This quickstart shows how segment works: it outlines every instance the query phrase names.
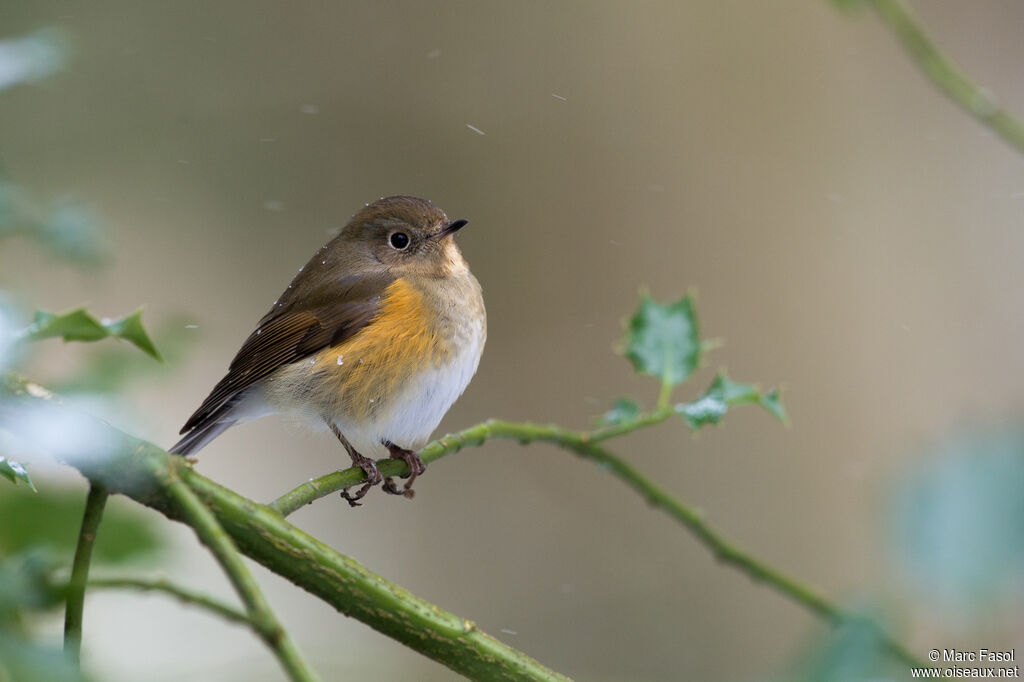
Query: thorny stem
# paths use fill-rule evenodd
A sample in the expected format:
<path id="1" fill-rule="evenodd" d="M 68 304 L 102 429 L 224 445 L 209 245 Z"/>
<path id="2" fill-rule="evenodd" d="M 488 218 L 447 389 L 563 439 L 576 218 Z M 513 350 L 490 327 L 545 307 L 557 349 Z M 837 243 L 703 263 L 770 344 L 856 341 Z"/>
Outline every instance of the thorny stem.
<path id="1" fill-rule="evenodd" d="M 80 658 L 85 594 L 93 547 L 104 509 L 109 493 L 105 486 L 99 483 L 91 483 L 87 497 L 84 512 L 72 565 L 72 571 L 67 590 L 64 632 L 64 649 L 76 663 Z"/>

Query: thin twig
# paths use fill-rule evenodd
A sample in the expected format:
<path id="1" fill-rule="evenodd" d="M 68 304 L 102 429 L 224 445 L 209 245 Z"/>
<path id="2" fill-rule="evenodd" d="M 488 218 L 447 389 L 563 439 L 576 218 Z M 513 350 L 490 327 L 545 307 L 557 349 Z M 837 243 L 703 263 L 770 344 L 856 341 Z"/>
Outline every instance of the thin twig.
<path id="1" fill-rule="evenodd" d="M 174 597 L 183 603 L 202 608 L 223 618 L 228 621 L 248 626 L 256 629 L 255 624 L 249 616 L 235 608 L 215 598 L 173 583 L 164 579 L 112 578 L 93 578 L 88 581 L 89 589 L 126 589 L 147 592 L 157 592 L 166 594 Z"/>
<path id="2" fill-rule="evenodd" d="M 738 569 L 753 579 L 763 583 L 814 614 L 833 624 L 854 621 L 863 622 L 863 618 L 838 606 L 814 589 L 743 551 L 726 539 L 705 521 L 701 512 L 672 496 L 620 458 L 601 447 L 597 443 L 665 420 L 674 413 L 672 408 L 663 408 L 614 425 L 587 431 L 575 431 L 557 426 L 490 420 L 430 443 L 418 453 L 425 462 L 431 462 L 470 445 L 478 446 L 493 438 L 518 440 L 521 444 L 546 441 L 593 461 L 634 489 L 653 506 L 669 514 L 685 527 L 721 561 Z M 366 476 L 361 468 L 354 467 L 325 475 L 301 485 L 278 498 L 268 506 L 284 515 L 333 492 L 361 481 Z M 875 626 L 881 641 L 896 658 L 915 666 L 924 665 L 900 643 Z M 404 462 L 389 459 L 376 462 L 384 476 L 401 476 L 409 474 Z"/>
<path id="3" fill-rule="evenodd" d="M 84 601 L 90 563 L 96 536 L 101 520 L 106 501 L 109 495 L 107 488 L 103 484 L 92 482 L 89 488 L 72 566 L 72 571 L 66 595 L 66 605 L 64 631 L 64 649 L 76 663 L 80 658 L 84 609 Z"/>
<path id="4" fill-rule="evenodd" d="M 974 83 L 948 58 L 935 45 L 908 7 L 900 0 L 867 0 L 869 4 L 900 41 L 904 49 L 932 82 L 963 109 L 993 131 L 1020 152 L 1024 154 L 1024 125 L 1010 113 L 1001 107 L 987 91 Z"/>
<path id="5" fill-rule="evenodd" d="M 590 442 L 600 442 L 663 422 L 676 413 L 672 406 L 641 414 L 631 419 L 597 428 L 592 431 L 573 431 L 555 426 L 539 426 L 528 423 L 515 424 L 496 420 L 489 420 L 432 442 L 417 453 L 426 464 L 459 451 L 465 446 L 479 446 L 491 438 L 506 438 L 517 439 L 524 443 L 542 439 L 559 445 L 565 439 L 584 439 Z M 351 467 L 312 479 L 283 494 L 268 505 L 283 516 L 288 516 L 300 508 L 330 494 L 365 481 L 366 474 L 360 467 Z M 376 461 L 382 476 L 407 476 L 410 470 L 403 461 L 389 458 Z M 534 436 L 543 432 L 563 434 L 564 438 L 539 438 Z"/>
<path id="6" fill-rule="evenodd" d="M 303 659 L 287 631 L 280 624 L 231 539 L 223 529 L 212 512 L 181 479 L 176 471 L 182 460 L 172 459 L 167 467 L 154 472 L 160 478 L 167 493 L 176 501 L 185 520 L 193 529 L 202 543 L 206 545 L 224 570 L 246 607 L 249 619 L 259 635 L 276 656 L 291 680 L 298 682 L 313 682 L 318 679 Z"/>

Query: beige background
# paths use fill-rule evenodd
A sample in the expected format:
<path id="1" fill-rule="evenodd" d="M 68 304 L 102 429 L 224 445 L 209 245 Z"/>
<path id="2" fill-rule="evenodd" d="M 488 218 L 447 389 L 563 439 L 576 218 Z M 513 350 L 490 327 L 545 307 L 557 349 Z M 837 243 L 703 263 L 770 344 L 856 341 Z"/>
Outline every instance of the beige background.
<path id="1" fill-rule="evenodd" d="M 883 551 L 879 498 L 892 474 L 959 425 L 1006 423 L 1022 414 L 1023 159 L 934 91 L 871 14 L 841 14 L 825 2 L 296 3 L 232 2 L 44 2 L 0 4 L 2 36 L 61 25 L 75 48 L 69 68 L 45 82 L 6 93 L 0 103 L 0 145 L 6 176 L 47 195 L 70 193 L 90 203 L 105 219 L 117 262 L 99 273 L 81 273 L 20 244 L 5 244 L 0 266 L 33 305 L 60 310 L 86 302 L 100 314 L 117 315 L 144 303 L 153 326 L 184 311 L 197 340 L 170 371 L 136 382 L 122 417 L 140 434 L 166 446 L 295 270 L 363 203 L 391 192 L 424 195 L 471 224 L 458 238 L 485 291 L 491 333 L 478 376 L 440 428 L 453 431 L 492 416 L 585 425 L 621 394 L 652 402 L 657 389 L 612 352 L 641 285 L 663 299 L 696 290 L 704 333 L 727 341 L 681 398 L 696 394 L 720 363 L 737 379 L 782 383 L 794 426 L 787 431 L 758 410 L 741 411 L 694 439 L 676 422 L 614 444 L 635 465 L 705 512 L 712 523 L 751 552 L 843 599 L 880 598 L 917 648 L 1020 644 L 1020 624 L 999 613 L 979 632 L 897 580 Z M 797 607 L 711 559 L 706 550 L 600 470 L 552 448 L 496 442 L 438 462 L 419 482 L 412 504 L 375 493 L 359 511 L 332 497 L 296 514 L 295 522 L 373 569 L 575 677 L 592 680 L 741 679 L 783 669 L 824 627 Z M 280 677 L 272 659 L 250 634 L 157 598 L 104 595 L 90 599 L 85 647 L 88 662 L 114 680 L 272 680 Z M 260 571 L 270 598 L 326 679 L 447 680 L 452 674 Z M 330 434 L 308 435 L 273 417 L 227 434 L 202 453 L 200 471 L 259 500 L 348 461 Z M 1020 3 L 941 1 L 917 8 L 939 42 L 1011 109 L 1024 112 Z M 187 532 L 175 527 L 163 574 L 229 596 L 227 585 Z M 80 351 L 52 345 L 42 365 L 64 367 Z"/>

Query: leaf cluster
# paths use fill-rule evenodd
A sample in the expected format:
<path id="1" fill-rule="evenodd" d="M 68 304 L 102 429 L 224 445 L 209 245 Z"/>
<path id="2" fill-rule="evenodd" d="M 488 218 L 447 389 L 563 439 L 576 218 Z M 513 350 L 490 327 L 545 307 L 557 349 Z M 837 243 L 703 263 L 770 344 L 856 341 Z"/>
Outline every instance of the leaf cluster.
<path id="1" fill-rule="evenodd" d="M 660 379 L 662 389 L 656 411 L 670 410 L 683 418 L 691 429 L 696 430 L 704 426 L 719 423 L 731 407 L 747 404 L 758 405 L 782 422 L 787 423 L 788 419 L 777 388 L 763 392 L 757 384 L 734 382 L 723 368 L 719 370 L 706 390 L 692 401 L 669 405 L 671 393 L 676 386 L 684 383 L 700 368 L 705 353 L 713 344 L 700 338 L 696 308 L 692 295 L 687 295 L 674 302 L 662 303 L 643 293 L 636 311 L 626 324 L 626 331 L 622 344 L 622 352 L 631 363 L 636 373 Z M 599 423 L 608 426 L 630 425 L 644 418 L 643 408 L 632 398 L 618 398 L 610 410 L 600 417 Z"/>

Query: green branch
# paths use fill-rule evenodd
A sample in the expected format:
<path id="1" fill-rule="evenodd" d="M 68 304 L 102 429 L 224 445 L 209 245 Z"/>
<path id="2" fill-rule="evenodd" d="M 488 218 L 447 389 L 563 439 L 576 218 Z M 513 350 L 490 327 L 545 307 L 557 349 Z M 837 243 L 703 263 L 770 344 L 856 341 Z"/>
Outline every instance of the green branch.
<path id="1" fill-rule="evenodd" d="M 960 69 L 937 48 L 907 6 L 900 0 L 866 0 L 897 37 L 905 50 L 932 82 L 963 109 L 989 128 L 1020 152 L 1024 154 L 1024 126 L 1013 116 L 998 105 L 991 95 L 971 81 Z"/>
<path id="2" fill-rule="evenodd" d="M 596 463 L 640 494 L 648 503 L 670 515 L 687 529 L 723 563 L 734 567 L 832 624 L 861 620 L 860 616 L 843 610 L 812 588 L 757 559 L 730 542 L 706 523 L 700 511 L 687 505 L 659 487 L 626 462 L 600 446 L 599 442 L 663 421 L 675 413 L 673 408 L 663 408 L 614 425 L 599 428 L 589 432 L 569 430 L 558 426 L 490 420 L 430 443 L 419 452 L 424 462 L 431 462 L 470 446 L 478 446 L 493 438 L 516 440 L 522 444 L 545 442 L 559 446 Z M 301 485 L 272 502 L 269 507 L 285 515 L 317 499 L 364 480 L 365 474 L 358 466 L 325 475 Z M 881 641 L 895 657 L 913 666 L 924 665 L 902 645 L 875 626 Z M 377 462 L 381 473 L 386 476 L 403 476 L 409 473 L 404 461 L 385 459 Z"/>
<path id="3" fill-rule="evenodd" d="M 183 603 L 202 608 L 231 622 L 245 625 L 255 629 L 256 625 L 249 616 L 235 608 L 217 599 L 172 583 L 164 579 L 151 580 L 132 578 L 95 578 L 88 581 L 89 589 L 124 589 L 145 592 L 158 592 L 174 597 Z"/>
<path id="4" fill-rule="evenodd" d="M 209 508 L 241 552 L 351 617 L 471 679 L 519 682 L 565 682 L 567 678 L 478 629 L 473 622 L 454 615 L 392 583 L 285 521 L 278 512 L 229 490 L 183 465 L 177 474 Z M 168 495 L 154 473 L 172 466 L 168 454 L 154 445 L 120 432 L 104 422 L 73 413 L 38 385 L 6 375 L 0 377 L 0 426 L 17 429 L 24 411 L 39 411 L 53 423 L 75 423 L 106 444 L 90 451 L 53 452 L 89 478 L 179 521 L 183 512 Z"/>
<path id="5" fill-rule="evenodd" d="M 64 631 L 64 649 L 73 660 L 78 661 L 80 657 L 85 594 L 91 557 L 95 539 L 109 493 L 103 484 L 91 483 L 88 493 L 76 548 L 73 560 L 72 571 L 66 595 L 66 605 Z"/>
<path id="6" fill-rule="evenodd" d="M 186 467 L 182 458 L 175 458 L 154 467 L 153 472 L 170 496 L 178 505 L 184 519 L 193 529 L 200 540 L 213 554 L 229 578 L 238 594 L 246 606 L 248 616 L 258 634 L 274 653 L 291 680 L 298 682 L 313 682 L 318 679 L 305 662 L 288 633 L 280 624 L 244 562 L 236 547 L 210 510 L 183 481 L 179 475 L 179 469 Z"/>

